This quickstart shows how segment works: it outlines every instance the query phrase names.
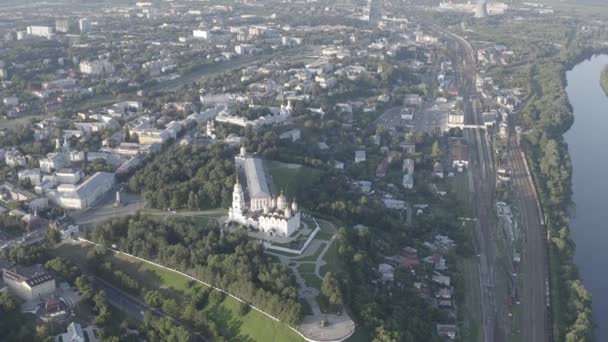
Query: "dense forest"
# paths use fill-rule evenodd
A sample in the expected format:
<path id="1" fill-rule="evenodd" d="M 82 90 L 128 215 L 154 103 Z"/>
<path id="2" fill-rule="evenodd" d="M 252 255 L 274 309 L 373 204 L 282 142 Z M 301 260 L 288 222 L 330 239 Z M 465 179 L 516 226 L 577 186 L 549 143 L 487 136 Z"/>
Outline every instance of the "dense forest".
<path id="1" fill-rule="evenodd" d="M 548 236 L 548 248 L 550 255 L 551 283 L 554 329 L 553 334 L 557 340 L 574 341 L 588 341 L 592 339 L 593 331 L 591 312 L 591 297 L 580 280 L 573 260 L 574 246 L 569 234 L 569 210 L 572 204 L 572 187 L 571 183 L 572 167 L 566 144 L 562 136 L 574 122 L 573 114 L 565 92 L 565 63 L 547 59 L 539 61 L 530 71 L 529 77 L 532 81 L 531 88 L 533 96 L 529 104 L 522 112 L 522 124 L 529 132 L 524 139 L 528 160 L 542 204 Z"/>
<path id="2" fill-rule="evenodd" d="M 131 191 L 143 194 L 147 206 L 162 209 L 203 209 L 223 207 L 229 207 L 234 183 L 234 176 L 235 168 L 233 160 L 234 151 L 230 150 L 226 145 L 218 144 L 209 146 L 191 146 L 179 147 L 169 153 L 165 153 L 149 163 L 129 180 L 128 186 Z"/>
<path id="3" fill-rule="evenodd" d="M 223 231 L 215 224 L 198 225 L 189 221 L 174 219 L 160 222 L 156 219 L 139 216 L 133 216 L 124 218 L 113 219 L 96 227 L 91 237 L 94 241 L 106 246 L 116 244 L 119 250 L 186 272 L 202 280 L 225 290 L 270 313 L 284 322 L 293 325 L 299 321 L 302 309 L 297 299 L 297 292 L 286 268 L 275 262 L 263 253 L 263 248 L 258 242 L 249 240 L 244 232 L 230 233 Z M 134 291 L 137 286 L 132 284 Z"/>

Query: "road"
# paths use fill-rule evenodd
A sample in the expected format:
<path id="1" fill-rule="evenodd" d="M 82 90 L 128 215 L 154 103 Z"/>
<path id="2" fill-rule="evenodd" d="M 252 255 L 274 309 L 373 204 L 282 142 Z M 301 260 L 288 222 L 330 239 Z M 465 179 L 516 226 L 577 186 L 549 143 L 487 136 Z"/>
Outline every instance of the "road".
<path id="1" fill-rule="evenodd" d="M 170 320 L 177 325 L 183 326 L 190 333 L 194 341 L 208 342 L 201 334 L 190 329 L 178 321 L 156 309 L 148 306 L 137 298 L 125 292 L 102 279 L 95 276 L 89 276 L 95 286 L 106 293 L 108 301 L 114 306 L 118 308 L 128 316 L 138 321 L 144 322 L 144 312 L 151 312 L 158 317 L 162 317 Z"/>
<path id="2" fill-rule="evenodd" d="M 516 199 L 520 213 L 521 222 L 524 234 L 522 257 L 523 287 L 521 297 L 523 318 L 522 333 L 523 341 L 550 341 L 551 334 L 547 306 L 548 267 L 544 234 L 544 230 L 541 224 L 542 220 L 533 183 L 524 160 L 523 153 L 515 139 L 511 139 L 509 146 L 509 162 L 513 171 L 512 180 L 513 192 L 517 198 Z"/>

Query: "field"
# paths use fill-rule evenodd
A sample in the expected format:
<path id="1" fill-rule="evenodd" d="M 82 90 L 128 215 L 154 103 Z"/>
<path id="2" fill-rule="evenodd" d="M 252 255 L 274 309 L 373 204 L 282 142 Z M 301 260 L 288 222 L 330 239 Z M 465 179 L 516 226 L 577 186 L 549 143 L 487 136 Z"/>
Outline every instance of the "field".
<path id="1" fill-rule="evenodd" d="M 283 190 L 288 197 L 292 197 L 299 193 L 303 193 L 310 189 L 311 186 L 317 182 L 321 175 L 321 171 L 308 167 L 296 164 L 289 164 L 273 161 L 267 161 L 265 164 L 267 170 L 270 175 L 271 184 L 274 184 L 276 193 Z"/>
<path id="2" fill-rule="evenodd" d="M 205 311 L 213 312 L 212 316 L 217 318 L 220 322 L 220 329 L 228 335 L 235 336 L 238 340 L 271 342 L 296 341 L 302 341 L 302 338 L 292 331 L 285 325 L 270 319 L 255 310 L 251 310 L 244 316 L 238 316 L 238 301 L 227 296 L 224 301 L 218 305 L 205 307 Z M 184 297 L 192 292 L 192 281 L 178 274 L 129 257 L 123 254 L 115 254 L 108 257 L 115 269 L 123 271 L 150 289 L 157 290 L 166 296 L 174 298 L 179 301 L 183 301 Z M 91 246 L 62 244 L 54 250 L 54 254 L 66 258 L 83 267 L 85 266 L 86 255 L 92 248 Z"/>

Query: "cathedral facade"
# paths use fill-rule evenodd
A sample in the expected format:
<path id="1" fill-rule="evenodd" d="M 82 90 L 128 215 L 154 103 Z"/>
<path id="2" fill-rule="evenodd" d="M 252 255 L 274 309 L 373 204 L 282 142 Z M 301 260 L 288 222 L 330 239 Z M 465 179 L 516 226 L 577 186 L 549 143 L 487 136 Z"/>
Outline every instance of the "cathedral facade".
<path id="1" fill-rule="evenodd" d="M 245 150 L 241 149 L 240 155 L 235 158 L 237 169 L 237 180 L 234 186 L 231 206 L 229 210 L 228 222 L 234 222 L 256 229 L 269 235 L 287 237 L 294 233 L 300 226 L 301 215 L 295 200 L 290 204 L 282 192 L 276 199 L 269 191 L 261 159 L 248 156 Z M 240 183 L 240 178 L 244 178 L 246 182 L 246 188 Z"/>

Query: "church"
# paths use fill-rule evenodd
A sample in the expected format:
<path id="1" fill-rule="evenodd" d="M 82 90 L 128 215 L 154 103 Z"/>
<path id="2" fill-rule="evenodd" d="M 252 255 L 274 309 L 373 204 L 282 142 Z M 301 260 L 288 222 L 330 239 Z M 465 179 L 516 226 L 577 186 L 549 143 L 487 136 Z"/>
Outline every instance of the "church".
<path id="1" fill-rule="evenodd" d="M 283 192 L 277 197 L 272 196 L 268 186 L 262 160 L 248 155 L 245 149 L 241 148 L 240 154 L 235 159 L 237 174 L 237 180 L 234 186 L 231 208 L 229 210 L 228 221 L 251 227 L 272 236 L 290 237 L 300 226 L 300 214 L 296 200 L 289 204 Z M 245 181 L 243 186 L 241 179 Z"/>

